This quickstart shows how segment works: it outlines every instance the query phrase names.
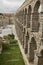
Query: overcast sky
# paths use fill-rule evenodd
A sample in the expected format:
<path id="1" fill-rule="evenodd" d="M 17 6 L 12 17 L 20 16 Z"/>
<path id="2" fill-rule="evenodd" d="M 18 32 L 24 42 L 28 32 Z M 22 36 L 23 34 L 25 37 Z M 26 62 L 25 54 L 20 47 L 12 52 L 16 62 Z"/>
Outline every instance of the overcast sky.
<path id="1" fill-rule="evenodd" d="M 0 0 L 0 13 L 10 13 L 8 12 L 12 13 L 10 12 L 15 12 L 22 4 L 25 0 Z"/>

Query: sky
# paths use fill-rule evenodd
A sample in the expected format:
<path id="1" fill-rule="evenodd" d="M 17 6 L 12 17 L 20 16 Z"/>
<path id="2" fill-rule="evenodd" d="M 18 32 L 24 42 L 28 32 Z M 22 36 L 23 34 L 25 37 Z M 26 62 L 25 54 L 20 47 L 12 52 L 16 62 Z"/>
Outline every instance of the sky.
<path id="1" fill-rule="evenodd" d="M 25 0 L 0 0 L 0 13 L 15 13 L 16 11 L 22 4 Z"/>
<path id="2" fill-rule="evenodd" d="M 0 13 L 15 13 L 18 8 L 20 7 L 25 0 L 0 0 Z M 41 10 L 41 4 L 38 11 L 40 12 Z"/>

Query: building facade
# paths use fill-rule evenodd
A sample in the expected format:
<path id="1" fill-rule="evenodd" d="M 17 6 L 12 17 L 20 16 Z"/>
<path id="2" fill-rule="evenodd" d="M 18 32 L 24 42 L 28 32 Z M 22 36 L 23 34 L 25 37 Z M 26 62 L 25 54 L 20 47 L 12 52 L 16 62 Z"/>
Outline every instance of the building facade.
<path id="1" fill-rule="evenodd" d="M 3 26 L 10 25 L 8 24 L 13 24 L 14 20 L 14 14 L 12 13 L 13 14 L 7 13 L 0 13 L 0 27 Z"/>
<path id="2" fill-rule="evenodd" d="M 17 11 L 16 16 L 15 14 L 16 18 L 15 26 L 18 37 L 21 43 L 23 50 L 24 48 L 24 53 L 26 54 L 27 58 L 30 63 L 32 62 L 37 65 L 43 65 L 43 0 L 25 0 L 25 1 Z"/>

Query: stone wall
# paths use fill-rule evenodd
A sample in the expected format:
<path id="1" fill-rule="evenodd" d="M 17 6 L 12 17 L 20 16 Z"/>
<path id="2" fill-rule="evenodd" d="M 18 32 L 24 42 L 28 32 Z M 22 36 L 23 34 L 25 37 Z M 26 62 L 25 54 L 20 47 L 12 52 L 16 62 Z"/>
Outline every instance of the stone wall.
<path id="1" fill-rule="evenodd" d="M 36 65 L 43 65 L 43 55 L 41 54 L 41 50 L 43 50 L 43 0 L 26 0 L 23 4 L 18 10 L 16 14 L 16 22 L 15 22 L 15 27 L 16 27 L 17 34 L 25 53 L 27 55 L 27 58 L 30 63 L 32 62 L 35 63 L 36 60 L 36 58 L 39 58 L 37 59 Z M 41 12 L 39 13 L 39 9 L 41 4 Z M 43 52 L 43 51 L 42 52 Z"/>

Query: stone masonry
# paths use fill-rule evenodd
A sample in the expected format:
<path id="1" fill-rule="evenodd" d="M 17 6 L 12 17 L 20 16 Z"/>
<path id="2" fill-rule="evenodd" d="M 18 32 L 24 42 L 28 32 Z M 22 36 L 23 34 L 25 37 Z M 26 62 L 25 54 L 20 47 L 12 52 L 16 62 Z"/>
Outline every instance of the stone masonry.
<path id="1" fill-rule="evenodd" d="M 17 11 L 15 17 L 16 23 L 15 21 L 15 26 L 18 37 L 21 43 L 22 47 L 23 48 L 28 60 L 30 63 L 34 63 L 34 65 L 43 65 L 43 0 L 25 0 L 25 1 Z M 41 11 L 39 12 L 40 7 L 41 7 Z"/>

